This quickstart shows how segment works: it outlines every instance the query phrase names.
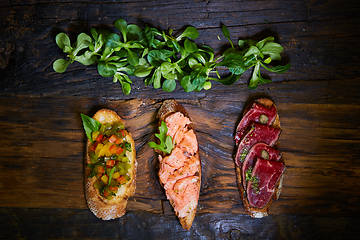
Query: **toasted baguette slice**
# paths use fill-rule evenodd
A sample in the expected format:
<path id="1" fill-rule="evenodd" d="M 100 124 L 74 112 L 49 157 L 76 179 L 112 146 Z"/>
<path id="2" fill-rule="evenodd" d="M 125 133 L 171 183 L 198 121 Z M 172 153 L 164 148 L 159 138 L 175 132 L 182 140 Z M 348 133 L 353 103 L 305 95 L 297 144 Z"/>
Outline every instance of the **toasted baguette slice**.
<path id="1" fill-rule="evenodd" d="M 159 125 L 163 121 L 165 121 L 165 118 L 173 113 L 177 112 L 181 112 L 183 114 L 191 120 L 191 119 L 186 111 L 183 106 L 178 103 L 174 100 L 168 100 L 164 101 L 161 107 L 158 112 L 157 116 L 159 120 Z M 179 219 L 180 224 L 182 225 L 183 229 L 189 230 L 191 228 L 193 221 L 195 217 L 197 208 L 192 209 L 189 214 L 184 217 L 179 217 L 177 213 L 175 211 L 175 213 Z M 199 153 L 199 149 L 196 154 L 197 158 L 199 162 L 199 173 L 198 171 L 199 180 L 197 183 L 197 187 L 199 192 L 200 192 L 201 182 L 201 165 Z M 170 205 L 171 204 L 173 208 L 175 207 L 174 202 L 170 201 Z M 189 127 L 189 129 L 194 129 L 192 122 Z M 159 152 L 157 153 L 161 154 L 163 153 Z"/>
<path id="2" fill-rule="evenodd" d="M 95 216 L 104 220 L 109 220 L 120 217 L 124 215 L 126 211 L 127 201 L 129 197 L 134 195 L 136 186 L 136 172 L 137 166 L 135 144 L 133 139 L 130 133 L 127 133 L 126 138 L 127 142 L 131 143 L 131 152 L 127 151 L 126 155 L 129 159 L 131 164 L 131 168 L 129 170 L 129 174 L 131 178 L 128 182 L 120 187 L 115 197 L 110 200 L 106 199 L 100 195 L 99 191 L 93 186 L 96 180 L 96 177 L 88 178 L 85 173 L 85 193 L 87 202 L 89 209 L 93 212 Z M 124 125 L 124 122 L 114 111 L 106 109 L 98 110 L 92 118 L 96 120 L 103 124 L 107 123 L 122 122 Z M 88 149 L 91 142 L 88 139 L 87 146 L 86 157 L 87 157 L 86 161 L 89 162 L 90 161 L 88 153 Z"/>
<path id="3" fill-rule="evenodd" d="M 235 164 L 237 180 L 238 186 L 244 207 L 248 214 L 252 217 L 257 218 L 261 218 L 265 216 L 268 216 L 268 211 L 270 206 L 272 202 L 272 200 L 271 199 L 265 207 L 260 209 L 258 208 L 251 207 L 248 201 L 246 193 L 246 189 L 243 188 L 242 179 L 241 168 L 236 164 Z M 260 98 L 262 99 L 257 99 L 256 102 L 263 105 L 267 107 L 271 107 L 273 105 L 276 107 L 274 103 L 270 99 L 264 98 Z M 280 178 L 279 182 L 276 187 L 275 190 L 274 198 L 277 199 L 279 198 L 281 191 L 284 173 Z M 277 128 L 281 128 L 280 126 L 280 122 L 278 114 L 277 114 L 276 118 L 271 126 Z M 243 114 L 244 116 L 251 106 L 250 104 L 245 110 Z"/>

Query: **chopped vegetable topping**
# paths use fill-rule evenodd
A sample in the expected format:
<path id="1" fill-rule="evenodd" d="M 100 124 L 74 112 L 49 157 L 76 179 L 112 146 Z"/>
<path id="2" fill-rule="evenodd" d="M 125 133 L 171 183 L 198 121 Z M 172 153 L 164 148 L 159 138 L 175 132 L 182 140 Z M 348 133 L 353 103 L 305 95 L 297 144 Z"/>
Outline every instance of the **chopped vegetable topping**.
<path id="1" fill-rule="evenodd" d="M 100 195 L 107 199 L 111 199 L 115 196 L 120 186 L 127 183 L 130 179 L 129 170 L 131 166 L 129 158 L 126 156 L 126 152 L 131 152 L 132 144 L 126 141 L 126 137 L 127 133 L 123 124 L 119 122 L 111 124 L 104 124 L 96 125 L 99 122 L 90 120 L 88 116 L 82 114 L 82 118 L 85 119 L 84 125 L 90 123 L 96 127 L 87 127 L 87 136 L 91 142 L 88 148 L 88 153 L 90 161 L 87 163 L 86 170 L 89 177 L 96 177 L 94 187 L 99 191 Z"/>

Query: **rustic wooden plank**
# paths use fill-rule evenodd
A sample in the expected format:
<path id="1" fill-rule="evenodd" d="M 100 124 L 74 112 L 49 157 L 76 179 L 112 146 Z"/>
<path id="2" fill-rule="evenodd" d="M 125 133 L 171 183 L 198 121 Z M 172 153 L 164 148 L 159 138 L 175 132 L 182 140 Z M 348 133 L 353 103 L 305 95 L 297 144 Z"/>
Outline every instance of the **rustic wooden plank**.
<path id="1" fill-rule="evenodd" d="M 134 21 L 142 21 L 139 17 L 151 23 L 159 22 L 163 27 L 167 28 L 169 24 L 174 27 L 181 28 L 184 21 L 187 24 L 192 23 L 199 27 L 218 27 L 219 21 L 226 21 L 230 23 L 233 18 L 241 14 L 244 21 L 240 24 L 250 24 L 268 22 L 297 21 L 306 19 L 308 6 L 301 0 L 290 1 L 289 5 L 277 1 L 197 1 L 185 1 L 127 1 L 126 3 L 112 2 L 81 1 L 63 2 L 58 1 L 41 3 L 37 1 L 32 4 L 29 2 L 19 1 L 19 5 L 15 2 L 7 6 L 13 8 L 29 8 L 36 6 L 40 19 L 47 19 L 52 20 L 56 18 L 61 21 L 63 19 L 74 20 L 79 17 L 93 23 L 101 19 L 111 24 L 113 17 L 117 17 L 121 14 L 126 14 L 128 18 Z M 86 13 L 77 13 L 79 8 L 87 8 Z M 295 11 L 288 11 L 289 6 Z M 193 14 L 195 10 L 198 14 Z M 53 15 L 54 12 L 58 14 Z"/>
<path id="2" fill-rule="evenodd" d="M 101 5 L 102 9 L 93 11 L 99 15 L 103 12 L 110 11 L 100 17 L 113 16 L 118 16 L 118 13 L 125 11 L 129 14 L 129 18 L 136 19 L 138 15 L 153 16 L 151 19 L 157 19 L 163 16 L 175 18 L 178 17 L 180 10 L 183 22 L 188 18 L 192 18 L 202 16 L 201 21 L 196 22 L 201 26 L 206 21 L 211 21 L 213 17 L 218 18 L 220 14 L 226 14 L 221 20 L 230 21 L 236 14 L 240 14 L 251 17 L 253 21 L 260 22 L 271 22 L 271 18 L 294 21 L 300 17 L 312 20 L 325 19 L 331 19 L 332 17 L 343 18 L 353 17 L 357 12 L 359 7 L 356 1 L 345 1 L 340 9 L 338 0 L 321 1 L 301 0 L 292 0 L 285 3 L 280 1 L 267 1 L 263 0 L 257 1 L 239 1 L 233 0 L 211 1 L 193 1 L 189 0 L 173 1 L 147 1 L 131 0 L 121 3 L 114 1 L 88 1 L 78 0 L 69 2 L 65 0 L 50 1 L 46 0 L 32 0 L 24 2 L 23 0 L 17 0 L 13 1 L 1 1 L 0 6 L 5 7 L 29 7 L 42 5 L 43 7 L 47 5 L 54 6 L 58 8 L 65 7 L 71 5 L 74 7 L 81 6 L 85 6 L 89 9 L 95 8 Z M 197 10 L 197 15 L 192 15 L 190 10 Z M 239 23 L 245 25 L 248 21 Z M 133 13 L 133 9 L 138 10 Z M 51 18 L 55 16 L 47 15 Z M 163 13 L 161 16 L 159 10 Z M 177 25 L 182 23 L 173 23 Z M 89 18 L 90 22 L 93 19 Z M 254 24 L 254 22 L 249 23 Z"/>
<path id="3" fill-rule="evenodd" d="M 252 219 L 248 216 L 232 214 L 197 214 L 190 232 L 182 229 L 175 216 L 161 216 L 144 212 L 129 212 L 121 218 L 115 221 L 102 221 L 96 218 L 88 210 L 64 209 L 32 209 L 0 208 L 0 224 L 1 236 L 5 239 L 112 239 L 205 239 L 303 239 L 357 239 L 359 231 L 356 225 L 357 217 L 353 216 L 340 217 L 330 216 L 299 216 L 287 215 L 271 216 L 261 219 Z"/>
<path id="4" fill-rule="evenodd" d="M 253 36 L 257 39 L 273 33 L 285 47 L 286 57 L 292 64 L 290 71 L 283 75 L 267 74 L 276 82 L 350 79 L 360 74 L 359 69 L 352 67 L 359 61 L 359 49 L 353 48 L 357 43 L 359 35 L 355 30 L 360 22 L 359 18 L 355 18 L 350 21 L 345 17 L 355 13 L 357 9 L 353 2 L 345 4 L 345 10 L 334 10 L 335 1 L 319 2 L 310 2 L 296 1 L 286 4 L 276 1 L 216 2 L 186 2 L 173 5 L 169 3 L 161 4 L 157 2 L 131 2 L 119 4 L 115 8 L 113 3 L 101 5 L 97 3 L 82 2 L 73 4 L 59 3 L 57 7 L 50 4 L 33 4 L 0 8 L 0 37 L 4 47 L 0 52 L 1 56 L 0 66 L 3 79 L 0 84 L 2 93 L 10 94 L 14 93 L 56 96 L 63 95 L 83 95 L 97 97 L 101 96 L 123 98 L 120 87 L 109 79 L 100 78 L 94 66 L 86 67 L 76 64 L 72 65 L 65 74 L 54 73 L 51 64 L 57 57 L 64 57 L 53 40 L 57 32 L 64 31 L 69 32 L 72 37 L 81 31 L 89 32 L 89 27 L 104 24 L 109 26 L 117 17 L 124 16 L 131 22 L 146 22 L 165 29 L 172 26 L 176 31 L 188 24 L 201 24 L 199 43 L 206 43 L 218 50 L 226 43 L 225 39 L 219 41 L 216 36 L 221 34 L 219 27 L 221 21 L 229 25 L 234 41 L 239 37 L 245 38 Z M 136 79 L 133 94 L 125 98 L 132 98 L 140 95 L 145 96 L 159 93 L 162 98 L 174 95 L 144 87 L 142 80 Z M 251 73 L 249 72 L 235 85 L 244 88 Z M 207 14 L 214 15 L 210 17 L 199 14 L 194 20 L 194 9 L 199 9 Z M 189 95 L 196 99 L 212 92 L 203 92 Z M 226 91 L 230 87 L 214 84 L 214 87 L 220 91 Z M 147 9 L 135 14 L 133 10 L 140 5 Z M 174 96 L 190 97 L 181 91 Z M 265 24 L 263 18 L 269 19 Z M 169 16 L 163 13 L 169 11 Z"/>
<path id="5" fill-rule="evenodd" d="M 17 185 L 16 194 L 9 197 L 15 201 L 7 203 L 12 206 L 17 206 L 16 196 L 22 195 L 34 200 L 28 202 L 29 206 L 39 207 L 62 206 L 74 208 L 82 208 L 86 207 L 84 199 L 82 178 L 83 170 L 83 151 L 85 146 L 82 131 L 74 126 L 81 126 L 78 116 L 83 110 L 79 111 L 79 107 L 89 105 L 91 101 L 81 99 L 77 104 L 70 106 L 67 100 L 72 102 L 76 99 L 60 100 L 58 104 L 50 100 L 53 109 L 45 102 L 41 103 L 38 99 L 30 99 L 27 103 L 18 105 L 14 109 L 8 106 L 2 110 L 2 119 L 12 119 L 14 126 L 8 129 L 6 123 L 2 125 L 9 137 L 3 146 L 9 150 L 2 155 L 2 166 L 9 169 L 7 174 L 2 175 L 2 181 Z M 138 145 L 138 158 L 150 162 L 142 162 L 137 174 L 142 177 L 137 177 L 137 187 L 140 192 L 147 192 L 151 193 L 155 179 L 149 178 L 152 176 L 151 163 L 152 152 L 142 152 L 141 147 L 144 143 L 138 141 L 150 137 L 149 133 L 144 132 L 143 126 L 147 132 L 152 130 L 151 122 L 154 117 L 154 111 L 139 113 L 142 103 L 147 109 L 151 106 L 135 100 L 130 104 L 124 102 L 120 107 L 125 118 L 134 119 L 129 126 Z M 136 209 L 149 210 L 155 212 L 160 212 L 162 208 L 160 198 L 150 199 L 157 195 L 151 195 L 149 200 L 146 195 L 138 194 L 131 205 Z M 75 146 L 81 148 L 76 152 L 72 151 Z M 62 192 L 65 194 L 60 198 L 55 196 Z M 13 136 L 18 136 L 22 141 L 16 141 Z M 59 184 L 59 177 L 65 181 Z M 3 99 L 8 104 L 9 99 Z M 27 115 L 31 119 L 25 120 Z M 6 185 L 2 185 L 5 192 Z M 133 114 L 136 109 L 136 118 Z M 112 108 L 111 102 L 108 107 Z M 54 116 L 49 118 L 49 114 Z M 19 175 L 19 171 L 24 172 Z M 28 175 L 24 178 L 23 174 Z M 138 131 L 134 130 L 139 127 Z M 37 196 L 34 198 L 30 195 Z"/>
<path id="6" fill-rule="evenodd" d="M 355 239 L 359 234 L 356 224 L 360 210 L 359 202 L 360 152 L 359 145 L 360 91 L 359 66 L 360 59 L 358 27 L 360 23 L 358 1 L 341 1 L 336 0 L 244 1 L 231 0 L 215 1 L 168 0 L 163 1 L 130 0 L 120 2 L 116 1 L 14 0 L 0 2 L 0 126 L 3 130 L 0 154 L 0 239 L 47 239 L 80 238 L 103 239 L 123 238 L 128 239 L 191 239 L 195 238 L 224 239 L 262 238 L 269 239 Z M 220 22 L 228 25 L 234 39 L 252 37 L 258 39 L 270 34 L 275 36 L 285 48 L 286 58 L 292 65 L 290 71 L 282 75 L 268 74 L 275 82 L 251 91 L 247 90 L 246 83 L 251 73 L 247 72 L 238 83 L 231 87 L 214 84 L 212 90 L 187 94 L 178 88 L 173 94 L 145 87 L 137 78 L 131 96 L 123 96 L 119 87 L 107 79 L 99 77 L 94 67 L 71 66 L 66 74 L 57 74 L 52 71 L 51 63 L 63 54 L 55 47 L 54 36 L 61 31 L 69 32 L 72 39 L 81 31 L 88 32 L 92 26 L 111 26 L 113 21 L 122 16 L 130 22 L 140 24 L 149 23 L 162 29 L 173 28 L 177 31 L 187 25 L 193 25 L 201 29 L 197 42 L 209 44 L 218 51 L 227 41 L 218 40 Z M 136 196 L 129 201 L 128 214 L 119 220 L 105 222 L 97 219 L 86 209 L 82 181 L 85 140 L 79 116 L 80 112 L 91 114 L 102 107 L 110 107 L 127 119 L 136 142 L 139 164 Z M 283 131 L 279 145 L 287 164 L 283 193 L 271 208 L 272 216 L 262 219 L 250 219 L 244 212 L 237 188 L 232 157 L 233 147 L 232 134 L 246 102 L 250 98 L 263 95 L 272 96 L 278 106 Z M 191 231 L 187 232 L 181 228 L 158 182 L 156 175 L 157 160 L 146 142 L 153 139 L 156 124 L 155 115 L 162 99 L 179 98 L 191 115 L 195 123 L 199 140 L 203 174 L 198 213 Z"/>
<path id="7" fill-rule="evenodd" d="M 83 193 L 82 171 L 85 141 L 79 116 L 79 112 L 92 113 L 101 107 L 108 107 L 114 109 L 127 120 L 127 126 L 134 135 L 139 163 L 136 194 L 129 204 L 129 210 L 141 210 L 171 215 L 172 213 L 156 176 L 156 168 L 157 162 L 153 151 L 148 147 L 147 142 L 152 139 L 156 124 L 155 114 L 162 101 L 148 99 L 112 100 L 79 97 L 53 98 L 23 97 L 0 98 L 0 126 L 4 131 L 3 141 L 0 147 L 0 206 L 5 207 L 86 208 Z M 357 180 L 360 176 L 360 166 L 357 160 L 360 156 L 358 145 L 360 131 L 359 122 L 360 106 L 351 104 L 304 104 L 290 103 L 279 101 L 278 106 L 283 129 L 279 147 L 283 152 L 287 167 L 281 199 L 273 204 L 271 210 L 273 214 L 297 213 L 318 214 L 348 214 L 360 211 L 358 203 L 360 197 L 359 192 L 353 189 L 360 187 Z M 200 153 L 202 161 L 202 187 L 200 196 L 199 213 L 244 213 L 237 188 L 232 156 L 234 145 L 232 137 L 237 122 L 246 102 L 240 98 L 229 101 L 213 101 L 209 99 L 193 100 L 179 100 L 187 109 L 195 124 L 200 145 Z"/>

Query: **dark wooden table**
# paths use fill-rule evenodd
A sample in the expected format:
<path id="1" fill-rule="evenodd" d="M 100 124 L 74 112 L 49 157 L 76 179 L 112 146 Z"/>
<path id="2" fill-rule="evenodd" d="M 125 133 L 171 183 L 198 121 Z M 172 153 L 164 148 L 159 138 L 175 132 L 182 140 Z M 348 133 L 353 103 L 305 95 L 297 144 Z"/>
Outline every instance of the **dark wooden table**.
<path id="1" fill-rule="evenodd" d="M 145 0 L 113 1 L 32 1 L 0 1 L 0 126 L 2 130 L 0 145 L 0 238 L 5 239 L 168 239 L 321 239 L 356 238 L 359 233 L 360 195 L 360 57 L 359 45 L 360 7 L 357 1 L 316 0 L 262 1 L 209 0 L 203 1 L 149 1 Z M 206 43 L 219 51 L 226 41 L 216 39 L 220 32 L 220 22 L 228 26 L 234 39 L 253 37 L 257 39 L 273 33 L 285 48 L 286 57 L 293 67 L 284 75 L 268 74 L 274 82 L 252 90 L 247 89 L 248 72 L 233 87 L 214 84 L 211 90 L 188 94 L 179 89 L 172 93 L 167 93 L 144 86 L 140 79 L 136 79 L 131 96 L 122 95 L 120 87 L 109 79 L 100 78 L 94 66 L 72 65 L 64 75 L 52 71 L 52 62 L 62 55 L 53 38 L 61 31 L 69 32 L 72 38 L 81 31 L 88 32 L 91 26 L 110 25 L 119 17 L 143 26 L 145 22 L 164 29 L 171 28 L 178 30 L 187 25 L 193 25 L 201 31 L 197 43 Z M 135 138 L 139 164 L 136 196 L 129 201 L 128 212 L 123 218 L 106 222 L 98 219 L 87 209 L 83 189 L 83 163 L 85 140 L 79 113 L 92 114 L 101 107 L 107 107 L 115 110 L 127 120 L 128 126 Z M 277 104 L 283 129 L 279 147 L 283 153 L 287 167 L 281 199 L 271 206 L 271 216 L 261 219 L 253 219 L 245 215 L 236 184 L 233 158 L 233 132 L 246 101 L 253 96 L 270 95 Z M 183 104 L 193 118 L 199 138 L 203 174 L 198 213 L 190 231 L 184 231 L 176 219 L 156 178 L 155 168 L 156 162 L 155 155 L 146 143 L 153 138 L 156 123 L 155 115 L 163 99 L 174 98 Z"/>

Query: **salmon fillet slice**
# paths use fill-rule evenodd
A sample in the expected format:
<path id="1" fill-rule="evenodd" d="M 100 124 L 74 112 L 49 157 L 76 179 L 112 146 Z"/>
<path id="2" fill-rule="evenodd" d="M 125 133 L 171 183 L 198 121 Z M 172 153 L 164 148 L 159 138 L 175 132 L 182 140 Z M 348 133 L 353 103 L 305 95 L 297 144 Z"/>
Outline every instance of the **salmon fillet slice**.
<path id="1" fill-rule="evenodd" d="M 172 188 L 167 189 L 166 193 L 168 198 L 174 202 L 174 209 L 178 214 L 179 217 L 184 217 L 188 214 L 189 214 L 192 209 L 194 202 L 197 205 L 199 194 L 199 189 L 197 186 L 198 180 L 199 182 L 199 177 L 197 176 L 189 176 L 178 180 L 174 183 Z"/>
<path id="2" fill-rule="evenodd" d="M 165 100 L 158 113 L 159 125 L 163 120 L 166 124 L 168 129 L 167 135 L 171 137 L 175 147 L 169 155 L 160 151 L 159 162 L 159 179 L 161 184 L 164 188 L 166 195 L 179 219 L 180 223 L 184 229 L 188 230 L 190 229 L 196 213 L 200 190 L 201 180 L 201 167 L 198 144 L 192 122 L 185 109 L 174 100 Z"/>
<path id="3" fill-rule="evenodd" d="M 194 155 L 198 150 L 198 143 L 194 131 L 191 129 L 184 134 L 182 140 L 179 144 L 179 146 L 184 152 L 186 154 L 189 156 Z"/>
<path id="4" fill-rule="evenodd" d="M 171 154 L 163 159 L 164 162 L 174 168 L 177 169 L 181 168 L 187 160 L 187 157 L 181 149 L 182 148 L 176 147 L 172 150 Z"/>
<path id="5" fill-rule="evenodd" d="M 167 181 L 167 180 L 171 174 L 172 175 L 176 168 L 174 168 L 164 162 L 162 157 L 163 156 L 159 155 L 159 161 L 160 165 L 159 174 L 159 178 L 160 182 L 164 185 Z"/>
<path id="6" fill-rule="evenodd" d="M 195 175 L 199 170 L 199 164 L 198 160 L 196 156 L 191 156 L 193 157 L 188 158 L 183 167 L 176 169 L 169 174 L 168 175 L 166 179 L 163 183 L 165 186 L 166 182 L 168 184 L 174 183 L 178 180 L 186 177 Z M 169 168 L 165 170 L 167 170 L 171 171 L 173 169 L 169 169 Z M 167 186 L 164 187 L 167 188 Z"/>
<path id="7" fill-rule="evenodd" d="M 188 129 L 187 130 L 187 126 L 191 123 L 190 119 L 185 116 L 180 112 L 176 112 L 167 117 L 165 120 L 168 129 L 168 133 L 167 135 L 171 136 L 173 140 L 174 145 L 175 144 L 179 143 L 182 139 L 185 133 Z"/>

